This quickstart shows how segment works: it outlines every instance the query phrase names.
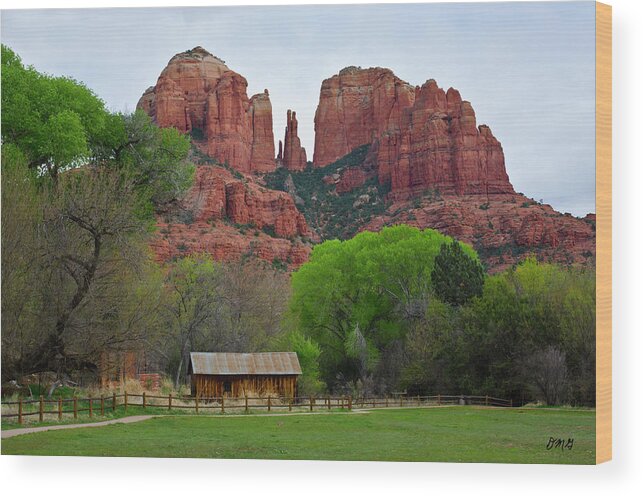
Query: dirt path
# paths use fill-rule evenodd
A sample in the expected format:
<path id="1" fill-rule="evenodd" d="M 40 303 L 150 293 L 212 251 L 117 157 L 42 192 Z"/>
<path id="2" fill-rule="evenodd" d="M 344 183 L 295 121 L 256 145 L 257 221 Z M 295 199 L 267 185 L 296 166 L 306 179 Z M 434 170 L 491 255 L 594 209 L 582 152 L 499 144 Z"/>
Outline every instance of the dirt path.
<path id="1" fill-rule="evenodd" d="M 132 416 L 92 423 L 55 425 L 38 427 L 24 428 L 20 428 L 1 431 L 1 438 L 3 439 L 25 434 L 54 430 L 68 429 L 86 427 L 98 427 L 120 423 L 132 423 L 150 419 L 154 417 L 154 415 L 139 415 L 135 416 Z"/>
<path id="2" fill-rule="evenodd" d="M 92 423 L 72 424 L 56 425 L 25 428 L 19 428 L 1 431 L 1 438 L 3 439 L 25 434 L 56 430 L 89 427 L 98 427 L 120 423 L 124 424 L 138 422 L 159 417 L 171 417 L 175 418 L 188 417 L 194 417 L 187 415 L 183 416 L 179 415 L 160 415 L 142 415 L 132 416 Z M 275 417 L 305 415 L 327 415 L 337 413 L 335 412 L 296 412 L 294 413 L 283 413 L 261 414 L 261 417 Z M 257 416 L 233 415 L 226 416 L 218 415 L 199 415 L 198 418 L 257 418 Z M 366 409 L 349 412 L 343 414 L 359 414 L 370 413 Z"/>

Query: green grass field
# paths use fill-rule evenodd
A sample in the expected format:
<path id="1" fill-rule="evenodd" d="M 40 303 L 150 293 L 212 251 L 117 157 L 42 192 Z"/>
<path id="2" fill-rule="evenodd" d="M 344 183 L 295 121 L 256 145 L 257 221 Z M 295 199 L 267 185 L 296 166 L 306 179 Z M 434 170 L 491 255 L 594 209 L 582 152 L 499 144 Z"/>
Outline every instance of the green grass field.
<path id="1" fill-rule="evenodd" d="M 472 407 L 443 407 L 424 409 L 377 410 L 366 413 L 339 413 L 312 415 L 230 417 L 226 418 L 185 416 L 162 417 L 132 424 L 113 425 L 88 429 L 84 428 L 28 434 L 2 440 L 2 454 L 96 456 L 289 459 L 471 462 L 592 464 L 595 457 L 595 412 L 591 410 L 513 409 L 488 409 Z M 545 449 L 550 438 L 574 438 L 573 449 Z"/>

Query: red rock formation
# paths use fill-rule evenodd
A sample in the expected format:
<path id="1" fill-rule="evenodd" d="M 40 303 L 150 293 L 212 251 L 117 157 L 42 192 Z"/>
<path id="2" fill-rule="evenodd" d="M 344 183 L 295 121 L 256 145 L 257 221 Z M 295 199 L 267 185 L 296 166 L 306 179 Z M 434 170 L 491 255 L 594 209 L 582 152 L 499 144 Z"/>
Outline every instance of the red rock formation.
<path id="1" fill-rule="evenodd" d="M 367 174 L 363 169 L 355 167 L 351 167 L 346 169 L 341 173 L 338 181 L 337 181 L 335 186 L 337 193 L 341 194 L 349 192 L 363 185 L 368 178 Z"/>
<path id="2" fill-rule="evenodd" d="M 295 267 L 307 260 L 310 248 L 297 237 L 309 237 L 311 233 L 302 214 L 298 211 L 291 196 L 285 192 L 270 190 L 256 183 L 250 175 L 239 179 L 221 166 L 197 166 L 194 184 L 176 210 L 159 217 L 158 225 L 159 231 L 152 244 L 158 260 L 165 261 L 174 257 L 199 252 L 209 252 L 216 260 L 237 260 L 244 255 L 257 257 L 272 262 L 275 258 Z"/>
<path id="3" fill-rule="evenodd" d="M 432 198 L 426 197 L 419 201 L 396 201 L 391 204 L 384 215 L 372 219 L 362 230 L 379 231 L 383 226 L 403 223 L 421 228 L 432 228 L 475 246 L 487 266 L 494 272 L 508 267 L 530 255 L 534 255 L 543 260 L 569 264 L 593 265 L 595 252 L 595 233 L 591 220 L 591 215 L 584 219 L 558 213 L 551 206 L 537 203 L 520 194 L 499 194 L 488 197 L 477 195 L 458 195 L 452 194 Z"/>
<path id="4" fill-rule="evenodd" d="M 251 97 L 250 102 L 249 116 L 252 124 L 252 145 L 250 163 L 252 172 L 264 173 L 274 171 L 276 167 L 275 160 L 272 108 L 268 90 L 264 88 L 264 92 Z"/>
<path id="5" fill-rule="evenodd" d="M 239 181 L 235 181 L 226 184 L 226 209 L 227 217 L 236 224 L 250 224 L 259 229 L 272 228 L 277 237 L 288 238 L 299 236 L 309 236 L 310 232 L 303 216 L 296 208 L 293 200 L 290 195 L 284 192 L 266 189 L 253 183 L 243 183 Z"/>
<path id="6" fill-rule="evenodd" d="M 283 152 L 283 165 L 288 169 L 294 171 L 303 171 L 306 167 L 306 151 L 301 145 L 300 139 L 298 136 L 298 123 L 296 117 L 296 112 L 289 110 L 287 112 L 287 124 L 285 134 Z M 280 152 L 281 150 L 281 140 L 280 142 Z"/>
<path id="7" fill-rule="evenodd" d="M 278 149 L 277 160 L 280 162 L 282 162 L 283 158 L 283 144 L 281 140 L 279 140 L 278 145 Z"/>
<path id="8" fill-rule="evenodd" d="M 247 81 L 240 75 L 229 69 L 224 62 L 199 46 L 191 50 L 175 55 L 161 73 L 155 87 L 148 88 L 139 101 L 137 107 L 147 112 L 160 127 L 174 127 L 183 132 L 191 132 L 196 139 L 202 136 L 205 140 L 204 149 L 212 157 L 242 172 L 267 172 L 275 170 L 274 151 L 274 140 L 272 124 L 272 108 L 267 90 L 249 99 L 247 95 Z"/>
<path id="9" fill-rule="evenodd" d="M 447 194 L 489 194 L 510 193 L 514 191 L 506 173 L 502 148 L 487 126 L 477 127 L 473 108 L 452 88 L 446 93 L 431 79 L 420 88 L 414 88 L 398 78 L 388 68 L 361 69 L 350 67 L 323 82 L 315 120 L 316 137 L 315 141 L 314 164 L 319 167 L 334 161 L 359 146 L 369 142 L 377 153 L 377 172 L 380 183 L 392 185 L 390 197 L 400 199 L 421 194 L 428 190 L 439 190 Z"/>
<path id="10" fill-rule="evenodd" d="M 221 168 L 215 167 L 200 166 L 196 168 L 194 183 L 187 193 L 182 203 L 182 207 L 193 214 L 194 220 L 201 222 L 224 219 L 227 215 L 226 183 L 231 181 L 231 175 L 225 170 L 225 174 L 221 173 Z"/>
<path id="11" fill-rule="evenodd" d="M 322 82 L 319 104 L 315 116 L 315 147 L 313 161 L 314 166 L 322 167 L 335 161 L 359 146 L 373 142 L 385 130 L 399 123 L 403 109 L 412 105 L 415 97 L 414 87 L 396 77 L 391 70 L 382 68 L 363 69 L 355 67 L 347 67 L 334 76 Z"/>
<path id="12" fill-rule="evenodd" d="M 181 257 L 195 253 L 208 253 L 217 261 L 238 261 L 247 257 L 256 258 L 269 262 L 279 260 L 294 270 L 308 260 L 311 249 L 309 245 L 281 238 L 275 238 L 261 232 L 256 235 L 249 235 L 232 226 L 221 224 L 212 225 L 204 222 L 196 222 L 190 225 L 173 223 L 169 224 L 160 220 L 157 224 L 159 233 L 150 244 L 158 262 L 165 262 L 177 257 Z"/>
<path id="13" fill-rule="evenodd" d="M 268 189 L 254 182 L 250 176 L 239 179 L 235 177 L 226 169 L 215 166 L 197 166 L 194 183 L 182 203 L 181 208 L 192 213 L 192 218 L 197 221 L 208 221 L 226 219 L 237 225 L 250 225 L 258 229 L 273 228 L 277 237 L 290 238 L 297 236 L 309 236 L 310 232 L 303 215 L 298 211 L 290 195 L 285 192 Z"/>

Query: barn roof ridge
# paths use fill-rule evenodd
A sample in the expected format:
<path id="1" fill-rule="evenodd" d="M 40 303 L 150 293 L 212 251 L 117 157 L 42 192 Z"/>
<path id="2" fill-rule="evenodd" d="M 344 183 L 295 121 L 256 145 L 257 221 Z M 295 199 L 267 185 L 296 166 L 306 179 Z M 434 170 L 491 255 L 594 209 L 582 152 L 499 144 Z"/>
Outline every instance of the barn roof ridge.
<path id="1" fill-rule="evenodd" d="M 205 375 L 298 375 L 302 373 L 296 352 L 267 352 L 245 353 L 211 352 L 190 352 L 190 373 Z"/>

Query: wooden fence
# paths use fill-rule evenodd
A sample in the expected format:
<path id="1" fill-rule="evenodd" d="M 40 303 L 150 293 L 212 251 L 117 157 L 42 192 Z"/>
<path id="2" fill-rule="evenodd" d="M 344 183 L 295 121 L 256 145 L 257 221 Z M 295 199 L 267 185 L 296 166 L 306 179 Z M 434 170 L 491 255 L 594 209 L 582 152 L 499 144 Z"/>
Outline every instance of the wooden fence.
<path id="1" fill-rule="evenodd" d="M 87 412 L 90 418 L 96 415 L 104 416 L 120 407 L 126 412 L 143 409 L 188 410 L 198 414 L 202 412 L 225 414 L 227 412 L 248 413 L 252 410 L 283 411 L 319 411 L 336 409 L 347 410 L 370 408 L 399 408 L 429 406 L 474 405 L 496 407 L 513 407 L 513 401 L 489 396 L 454 395 L 406 396 L 375 398 L 345 396 L 305 397 L 288 398 L 254 397 L 231 398 L 219 397 L 166 396 L 143 393 L 136 394 L 124 393 L 98 397 L 58 399 L 46 399 L 42 396 L 37 400 L 20 400 L 13 402 L 3 402 L 2 406 L 17 407 L 17 413 L 2 413 L 2 419 L 17 418 L 19 425 L 24 422 L 25 417 L 38 415 L 38 420 L 42 423 L 46 415 L 62 420 L 64 415 L 73 415 L 74 420 L 78 418 L 79 414 Z"/>

